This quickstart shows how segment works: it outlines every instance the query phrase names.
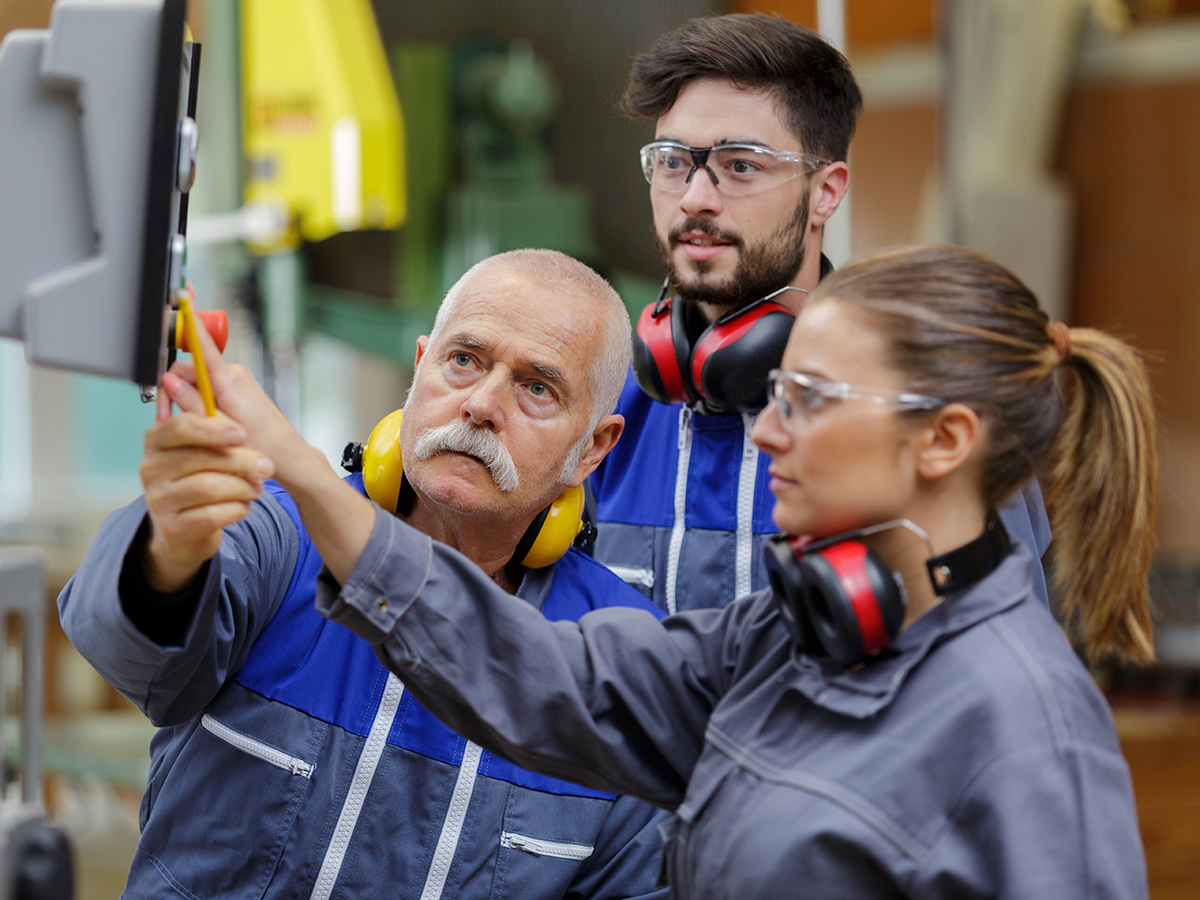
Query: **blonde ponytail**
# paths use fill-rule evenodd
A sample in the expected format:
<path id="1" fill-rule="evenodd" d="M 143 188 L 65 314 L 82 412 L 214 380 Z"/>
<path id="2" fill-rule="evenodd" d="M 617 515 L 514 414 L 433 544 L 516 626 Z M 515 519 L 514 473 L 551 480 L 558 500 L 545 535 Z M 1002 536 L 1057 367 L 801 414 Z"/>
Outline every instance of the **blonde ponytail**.
<path id="1" fill-rule="evenodd" d="M 1155 421 L 1148 378 L 1140 357 L 1129 345 L 1098 330 L 1070 329 L 1070 352 L 1059 367 L 1065 412 L 1041 480 L 1053 536 L 1054 577 L 1068 620 L 1077 627 L 1090 652 L 1117 654 L 1139 662 L 1152 661 L 1154 652 L 1146 582 L 1153 552 L 1158 470 Z"/>

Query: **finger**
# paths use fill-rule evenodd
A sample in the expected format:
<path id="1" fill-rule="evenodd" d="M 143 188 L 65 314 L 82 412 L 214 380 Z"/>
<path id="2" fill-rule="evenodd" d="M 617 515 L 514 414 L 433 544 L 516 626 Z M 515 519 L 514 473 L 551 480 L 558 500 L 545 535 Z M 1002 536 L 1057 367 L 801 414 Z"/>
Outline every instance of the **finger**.
<path id="1" fill-rule="evenodd" d="M 171 417 L 172 404 L 168 393 L 160 380 L 159 386 L 156 395 L 156 408 L 155 423 L 159 424 Z"/>
<path id="2" fill-rule="evenodd" d="M 209 532 L 237 520 L 228 518 L 229 508 L 236 506 L 248 508 L 262 493 L 261 482 L 250 482 L 235 476 L 209 472 L 203 472 L 174 481 L 160 481 L 148 486 L 145 497 L 147 508 L 163 539 L 168 546 L 176 548 L 206 538 Z"/>
<path id="3" fill-rule="evenodd" d="M 182 511 L 154 515 L 154 522 L 158 535 L 167 547 L 173 548 L 177 552 L 196 547 L 205 548 L 194 554 L 199 558 L 209 558 L 219 546 L 221 530 L 245 517 L 251 508 L 250 502 L 230 501 L 203 505 Z"/>
<path id="4" fill-rule="evenodd" d="M 201 392 L 173 369 L 163 375 L 163 384 L 171 400 L 177 404 L 182 412 L 194 413 L 198 415 L 205 415 L 207 411 Z M 207 417 L 212 421 L 222 423 L 229 444 L 238 444 L 243 443 L 246 437 L 245 429 L 218 409 L 216 417 Z M 181 368 L 182 374 L 194 374 L 190 366 L 185 369 Z"/>
<path id="5" fill-rule="evenodd" d="M 250 503 L 262 494 L 262 481 L 246 479 L 236 474 L 209 470 L 202 470 L 172 479 L 166 479 L 153 483 L 147 491 L 147 505 L 158 513 L 178 514 L 208 506 L 233 502 Z"/>
<path id="6" fill-rule="evenodd" d="M 148 429 L 144 438 L 144 453 L 148 455 L 157 451 L 193 448 L 198 451 L 219 453 L 243 445 L 246 435 L 241 426 L 224 416 L 208 417 L 200 413 L 184 412 Z"/>
<path id="7" fill-rule="evenodd" d="M 160 449 L 146 454 L 139 465 L 139 476 L 147 491 L 174 484 L 182 480 L 200 473 L 210 473 L 244 480 L 257 486 L 275 473 L 271 460 L 250 450 L 239 448 L 223 452 L 216 450 L 191 446 L 165 450 Z"/>
<path id="8" fill-rule="evenodd" d="M 195 364 L 190 360 L 179 357 L 172 365 L 168 371 L 174 374 L 193 386 L 196 384 Z"/>

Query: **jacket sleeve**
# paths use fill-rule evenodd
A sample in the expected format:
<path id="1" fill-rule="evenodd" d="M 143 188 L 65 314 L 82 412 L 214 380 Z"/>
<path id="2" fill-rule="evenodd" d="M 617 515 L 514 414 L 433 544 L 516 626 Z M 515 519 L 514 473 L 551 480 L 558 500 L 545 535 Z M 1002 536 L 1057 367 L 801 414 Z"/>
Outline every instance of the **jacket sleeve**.
<path id="1" fill-rule="evenodd" d="M 1081 742 L 1071 742 L 1057 748 L 1033 747 L 1004 756 L 985 768 L 962 799 L 919 874 L 914 897 L 942 900 L 1049 898 L 1067 900 L 1145 900 L 1148 890 L 1144 858 L 1127 766 L 1118 753 Z"/>
<path id="2" fill-rule="evenodd" d="M 317 609 L 371 642 L 384 665 L 397 674 L 422 705 L 463 736 L 525 768 L 606 791 L 633 795 L 669 809 L 679 805 L 701 748 L 709 715 L 728 684 L 736 663 L 739 624 L 753 611 L 744 603 L 657 620 L 648 610 L 612 606 L 585 614 L 578 622 L 550 622 L 530 605 L 504 592 L 467 558 L 417 532 L 391 516 L 377 515 L 374 533 L 344 589 L 323 571 L 317 587 Z"/>
<path id="3" fill-rule="evenodd" d="M 162 646 L 142 632 L 124 611 L 120 593 L 122 568 L 147 513 L 143 497 L 111 515 L 100 528 L 80 566 L 58 598 L 59 616 L 68 639 L 105 679 L 142 710 L 153 723 L 160 726 L 182 723 L 202 711 L 229 677 L 241 667 L 254 640 L 275 613 L 288 588 L 298 552 L 299 533 L 277 501 L 264 493 L 243 520 L 225 529 L 218 554 L 209 562 L 195 611 L 179 646 Z"/>

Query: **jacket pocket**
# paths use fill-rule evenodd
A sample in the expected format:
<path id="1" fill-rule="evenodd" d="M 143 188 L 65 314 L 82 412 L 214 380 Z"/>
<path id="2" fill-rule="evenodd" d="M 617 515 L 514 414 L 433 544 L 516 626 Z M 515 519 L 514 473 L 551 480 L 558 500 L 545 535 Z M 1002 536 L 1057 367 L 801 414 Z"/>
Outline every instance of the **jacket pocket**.
<path id="1" fill-rule="evenodd" d="M 159 782 L 130 872 L 125 896 L 150 897 L 164 896 L 221 897 L 231 900 L 260 900 L 276 876 L 286 847 L 291 846 L 300 811 L 313 790 L 316 759 L 326 737 L 327 724 L 233 686 L 219 696 L 212 709 L 193 728 Z"/>
<path id="2" fill-rule="evenodd" d="M 207 731 L 219 739 L 248 754 L 277 767 L 306 778 L 311 777 L 314 765 L 273 746 L 243 733 L 219 721 L 209 714 L 204 714 L 201 724 Z"/>
<path id="3" fill-rule="evenodd" d="M 496 861 L 496 873 L 489 896 L 493 900 L 528 897 L 536 891 L 537 896 L 568 896 L 580 871 L 594 860 L 595 846 L 613 802 L 608 800 L 543 792 L 487 779 L 484 789 L 493 789 L 503 806 L 497 810 L 500 815 L 492 846 Z"/>
<path id="4" fill-rule="evenodd" d="M 590 858 L 594 851 L 594 845 L 539 839 L 506 831 L 501 834 L 501 847 L 518 850 L 537 856 L 580 861 Z"/>

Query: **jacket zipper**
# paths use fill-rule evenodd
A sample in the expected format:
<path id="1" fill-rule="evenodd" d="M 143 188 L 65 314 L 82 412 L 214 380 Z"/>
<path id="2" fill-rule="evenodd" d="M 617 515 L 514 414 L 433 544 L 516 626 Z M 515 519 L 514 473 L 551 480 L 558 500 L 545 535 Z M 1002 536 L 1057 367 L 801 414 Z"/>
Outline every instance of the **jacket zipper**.
<path id="1" fill-rule="evenodd" d="M 328 900 L 336 882 L 375 772 L 386 745 L 386 739 L 396 715 L 404 689 L 402 683 L 393 675 L 389 674 L 380 704 L 356 766 L 349 789 L 311 894 L 312 900 Z"/>
<path id="2" fill-rule="evenodd" d="M 441 897 L 465 822 L 482 753 L 478 745 L 468 742 L 465 747 L 456 782 L 420 900 L 437 900 Z"/>
<path id="3" fill-rule="evenodd" d="M 574 843 L 536 839 L 506 831 L 501 834 L 501 846 L 512 849 L 521 850 L 539 856 L 573 860 L 584 860 L 590 857 L 594 851 L 594 846 Z"/>
<path id="4" fill-rule="evenodd" d="M 687 483 L 693 435 L 691 425 L 692 409 L 686 405 L 680 409 L 679 430 L 677 444 L 679 452 L 674 498 L 674 519 L 669 546 L 665 593 L 668 614 L 675 614 L 677 610 L 676 591 L 678 572 L 683 540 L 685 535 L 685 520 Z"/>
<path id="5" fill-rule="evenodd" d="M 635 567 L 610 564 L 606 564 L 607 568 L 627 584 L 634 585 L 640 585 L 652 590 L 654 583 L 654 574 L 652 569 L 647 567 Z"/>
<path id="6" fill-rule="evenodd" d="M 760 454 L 751 438 L 756 416 L 749 413 L 743 413 L 743 450 L 740 470 L 737 503 L 737 528 L 735 542 L 735 590 L 734 599 L 749 593 L 752 589 L 753 520 L 754 506 L 754 497 Z"/>
<path id="7" fill-rule="evenodd" d="M 208 714 L 202 716 L 201 725 L 219 739 L 261 760 L 303 777 L 310 778 L 314 769 L 313 765 L 283 752 L 277 748 L 248 736 L 226 725 Z"/>

